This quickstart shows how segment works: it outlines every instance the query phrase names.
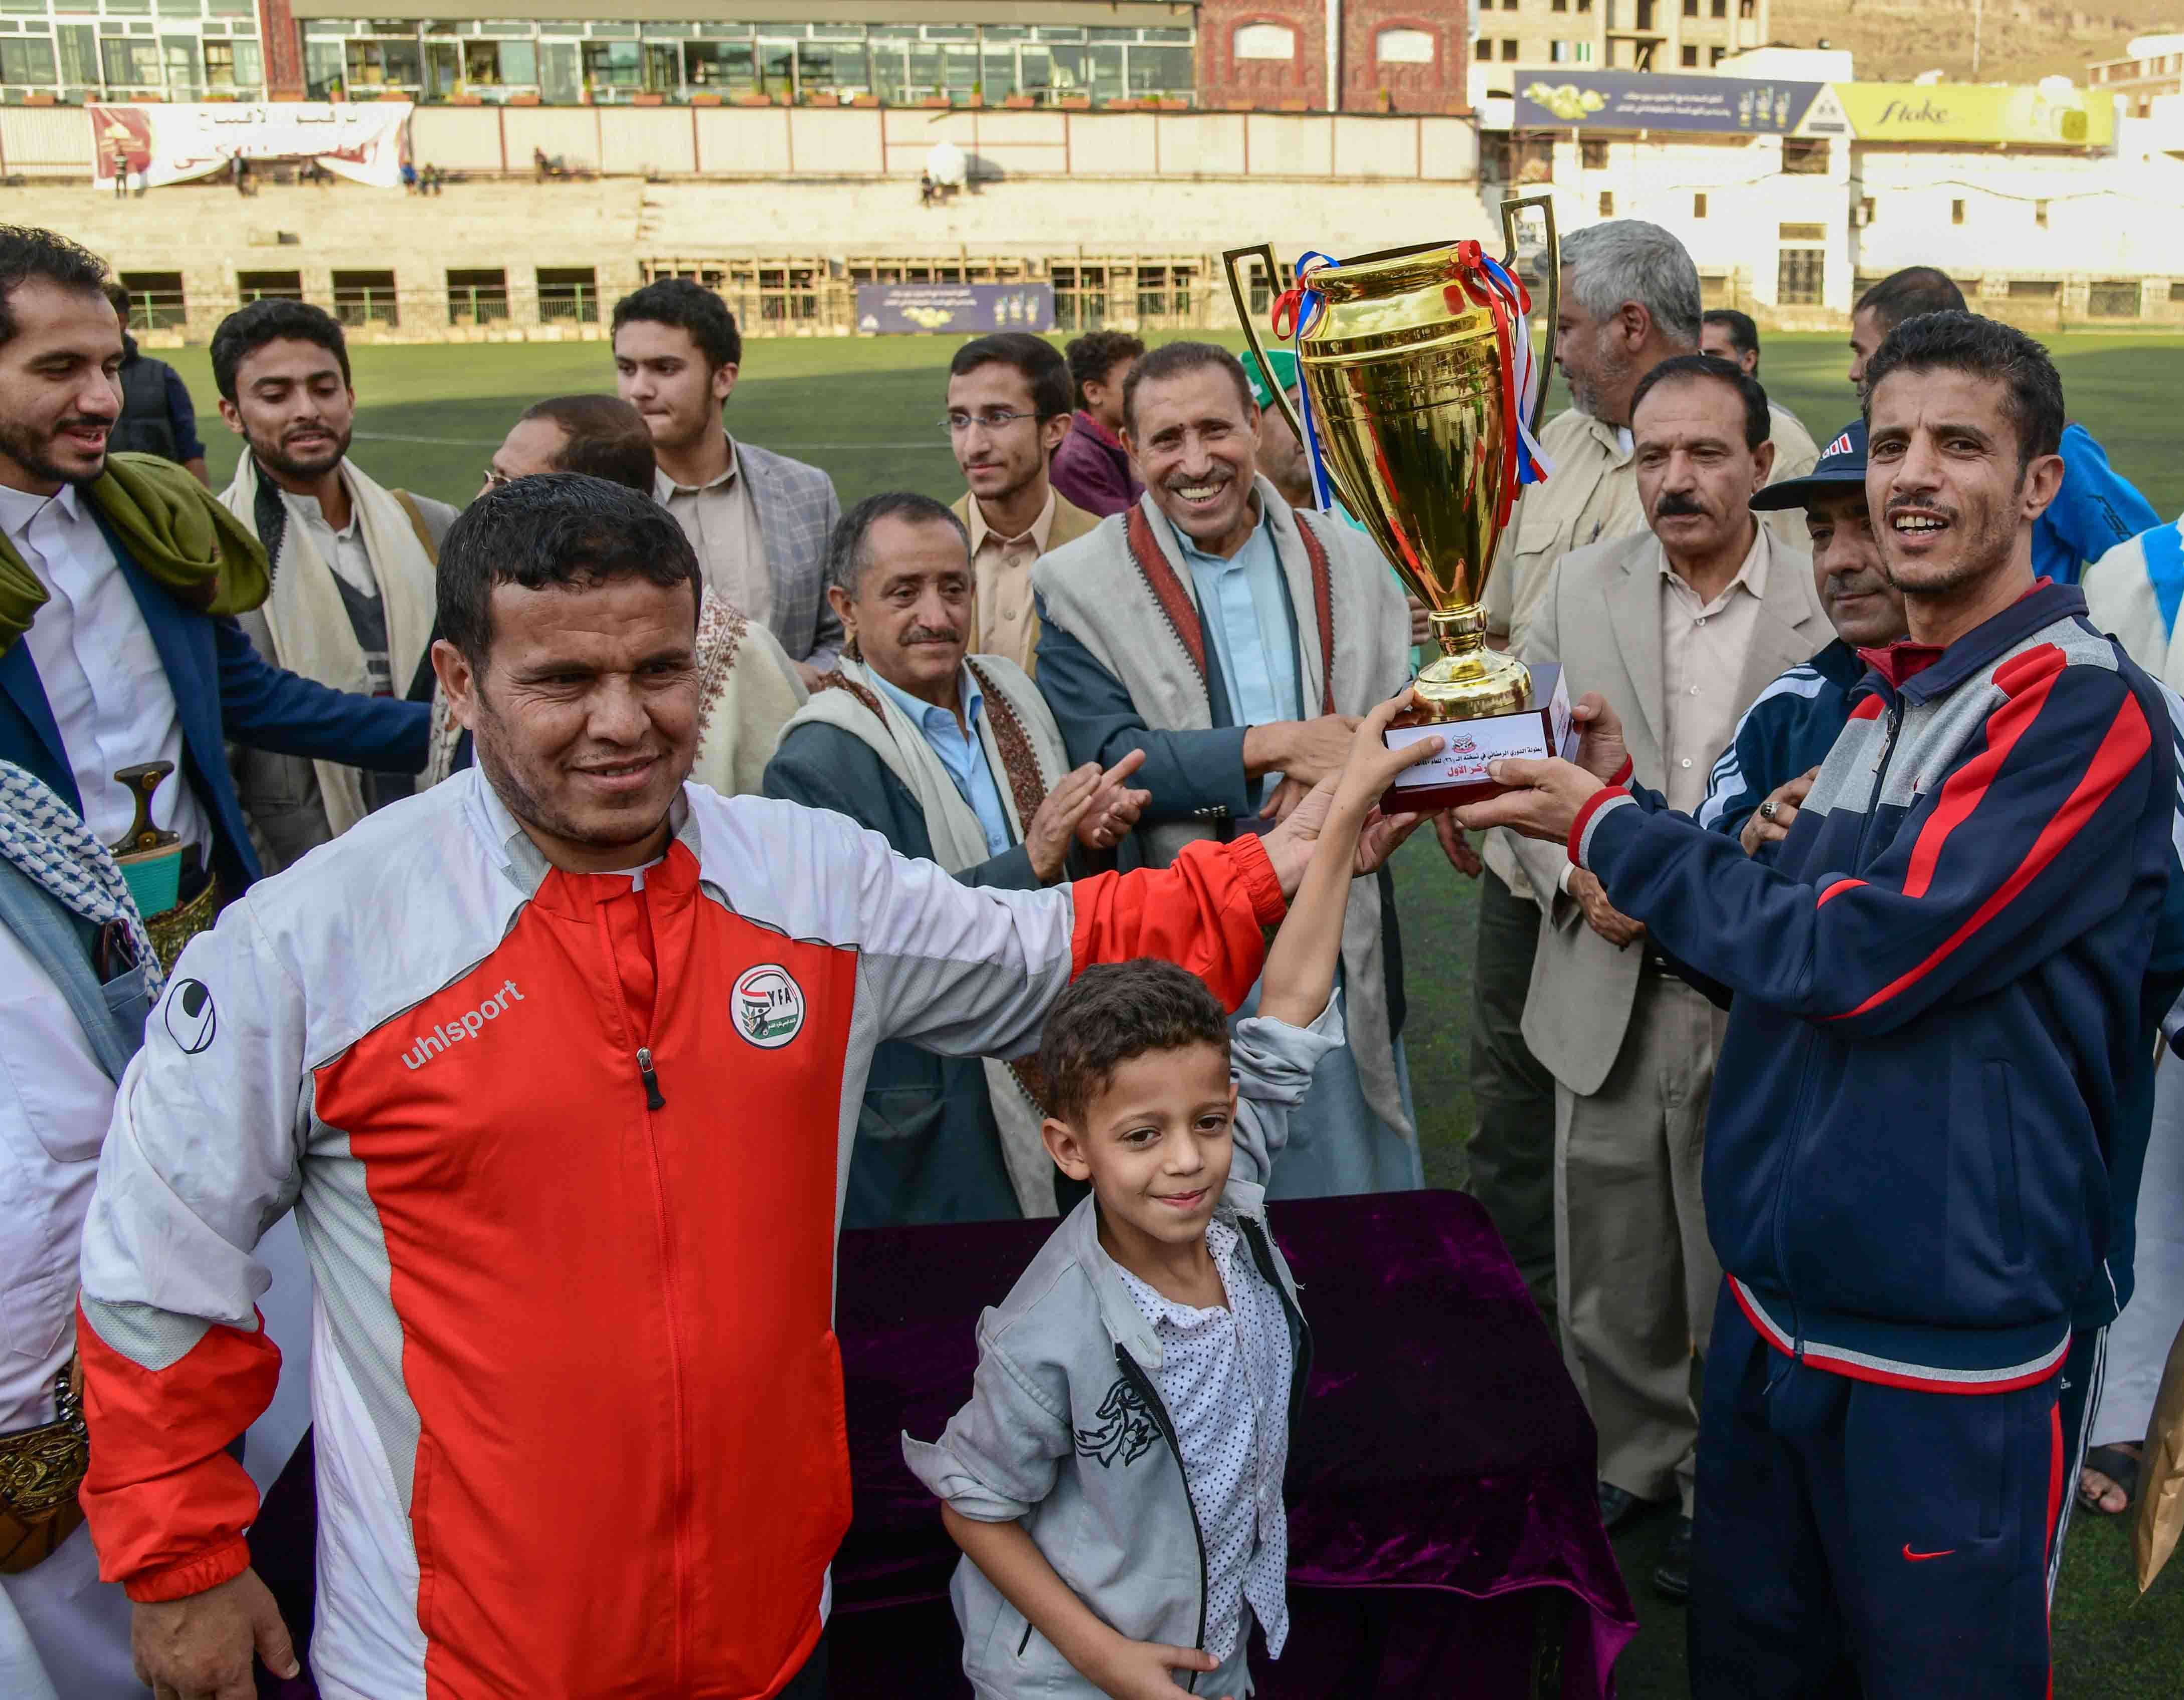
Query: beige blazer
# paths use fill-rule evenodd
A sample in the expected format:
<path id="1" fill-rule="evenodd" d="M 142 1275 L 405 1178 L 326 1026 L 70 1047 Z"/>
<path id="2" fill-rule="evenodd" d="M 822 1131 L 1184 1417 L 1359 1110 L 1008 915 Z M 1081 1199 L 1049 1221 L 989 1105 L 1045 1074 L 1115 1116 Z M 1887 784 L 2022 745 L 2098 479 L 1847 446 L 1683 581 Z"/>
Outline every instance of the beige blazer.
<path id="1" fill-rule="evenodd" d="M 1658 541 L 1649 531 L 1573 550 L 1555 564 L 1527 633 L 1526 660 L 1561 661 L 1573 696 L 1597 691 L 1620 716 L 1637 783 L 1660 790 L 1667 782 L 1663 739 L 1666 713 Z M 1569 1090 L 1585 1096 L 1600 1090 L 1614 1062 L 1629 1025 L 1642 961 L 1642 945 L 1617 950 L 1586 925 L 1580 906 L 1560 891 L 1559 877 L 1568 860 L 1563 846 L 1519 838 L 1517 850 L 1543 907 L 1540 939 L 1523 1023 L 1523 1035 L 1536 1056 Z M 1817 598 L 1809 556 L 1788 549 L 1763 525 L 1759 532 L 1769 551 L 1764 596 L 1737 687 L 1738 715 L 1782 672 L 1808 660 L 1835 636 Z"/>

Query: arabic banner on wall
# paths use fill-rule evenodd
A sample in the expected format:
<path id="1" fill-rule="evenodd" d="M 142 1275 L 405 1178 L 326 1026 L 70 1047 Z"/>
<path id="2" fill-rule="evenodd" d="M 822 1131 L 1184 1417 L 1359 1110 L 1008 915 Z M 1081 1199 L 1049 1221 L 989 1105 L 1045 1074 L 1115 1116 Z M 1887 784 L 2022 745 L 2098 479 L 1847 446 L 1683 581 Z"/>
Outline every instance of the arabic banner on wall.
<path id="1" fill-rule="evenodd" d="M 89 106 L 95 181 L 110 190 L 120 170 L 141 175 L 146 187 L 176 183 L 226 170 L 235 157 L 252 161 L 314 158 L 337 175 L 372 187 L 398 188 L 411 103 L 206 103 Z"/>
<path id="2" fill-rule="evenodd" d="M 1623 72 L 1580 73 L 1545 72 L 1519 81 L 1515 92 L 1514 125 L 1519 129 L 1652 130 L 1709 133 L 1788 134 L 1797 131 L 1827 85 L 1812 82 Z"/>
<path id="3" fill-rule="evenodd" d="M 1054 294 L 1050 283 L 967 283 L 859 284 L 857 290 L 858 328 L 870 334 L 950 332 L 968 336 L 1004 330 L 1043 332 L 1054 328 Z"/>
<path id="4" fill-rule="evenodd" d="M 1860 141 L 1927 142 L 2103 148 L 2112 144 L 2114 134 L 2114 95 L 2074 89 L 2059 98 L 2032 86 L 1852 84 L 1832 85 Z"/>

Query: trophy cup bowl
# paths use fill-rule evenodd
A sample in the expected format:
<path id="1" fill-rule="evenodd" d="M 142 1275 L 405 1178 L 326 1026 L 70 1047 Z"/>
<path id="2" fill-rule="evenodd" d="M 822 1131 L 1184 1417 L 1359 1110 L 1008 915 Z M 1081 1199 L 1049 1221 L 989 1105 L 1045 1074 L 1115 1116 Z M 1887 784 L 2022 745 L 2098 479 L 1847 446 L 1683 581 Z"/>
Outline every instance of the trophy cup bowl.
<path id="1" fill-rule="evenodd" d="M 1481 599 L 1510 511 L 1503 497 L 1519 447 L 1517 406 L 1534 416 L 1544 401 L 1552 362 L 1540 358 L 1530 396 L 1518 397 L 1510 364 L 1519 358 L 1479 288 L 1475 246 L 1435 242 L 1358 256 L 1310 272 L 1319 309 L 1295 331 L 1295 349 L 1314 432 L 1309 434 L 1278 385 L 1273 397 L 1302 443 L 1316 438 L 1332 484 L 1404 584 L 1427 608 L 1438 654 L 1414 679 L 1414 705 L 1389 731 L 1390 747 L 1438 733 L 1444 750 L 1404 775 L 1387 795 L 1390 807 L 1435 808 L 1496 794 L 1485 766 L 1495 756 L 1560 754 L 1567 744 L 1569 711 L 1557 668 L 1529 668 L 1514 656 L 1487 648 Z M 1514 271 L 1518 217 L 1529 208 L 1544 215 L 1547 323 L 1553 325 L 1560 257 L 1551 200 L 1539 197 L 1503 203 L 1503 226 Z M 1277 287 L 1279 276 L 1269 246 L 1226 253 L 1228 281 L 1249 343 L 1271 372 L 1240 277 L 1240 262 L 1256 257 Z"/>

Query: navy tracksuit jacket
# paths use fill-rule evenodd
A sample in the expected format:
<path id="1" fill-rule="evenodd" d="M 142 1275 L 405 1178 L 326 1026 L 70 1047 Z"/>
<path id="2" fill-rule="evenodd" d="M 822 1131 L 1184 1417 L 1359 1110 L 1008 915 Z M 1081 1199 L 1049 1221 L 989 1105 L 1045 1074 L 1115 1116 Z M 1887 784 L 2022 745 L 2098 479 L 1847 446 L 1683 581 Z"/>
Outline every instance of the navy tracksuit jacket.
<path id="1" fill-rule="evenodd" d="M 1702 1694 L 1806 1692 L 1786 1675 L 1840 1655 L 1874 1693 L 2033 1693 L 2045 1661 L 2044 1559 L 2061 1474 L 2052 1385 L 2075 1322 L 2098 1324 L 2127 1296 L 2130 1216 L 2110 1201 L 2134 1192 L 2148 1121 L 2156 1031 L 2184 973 L 2155 943 L 2170 895 L 2179 760 L 2167 694 L 2085 621 L 2080 593 L 2046 583 L 1940 654 L 1898 646 L 1891 677 L 1867 674 L 1787 840 L 1758 860 L 1635 789 L 1600 792 L 1572 830 L 1570 852 L 1668 953 L 1735 994 L 1713 1094 L 1704 1172 L 1709 1231 L 1729 1278 L 1702 1416 L 1693 1628 L 1695 1686 Z M 1995 1634 L 1996 1613 L 2024 1620 L 2037 1602 L 2036 1636 Z M 1966 1468 L 1936 1467 L 1947 1443 Z"/>

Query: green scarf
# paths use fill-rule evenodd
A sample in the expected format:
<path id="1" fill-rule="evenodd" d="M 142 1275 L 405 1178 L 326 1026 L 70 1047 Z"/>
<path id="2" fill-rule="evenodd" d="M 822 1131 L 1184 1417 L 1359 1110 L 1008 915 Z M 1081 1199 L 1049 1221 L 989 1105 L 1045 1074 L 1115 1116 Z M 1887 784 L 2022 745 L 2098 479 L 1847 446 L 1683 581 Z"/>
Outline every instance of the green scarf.
<path id="1" fill-rule="evenodd" d="M 123 453 L 109 455 L 103 474 L 85 490 L 88 498 L 137 564 L 152 579 L 187 606 L 210 614 L 234 614 L 258 607 L 271 586 L 267 559 L 256 538 L 181 465 L 148 454 Z M 7 536 L 0 532 L 0 654 L 25 633 L 48 594 Z"/>

